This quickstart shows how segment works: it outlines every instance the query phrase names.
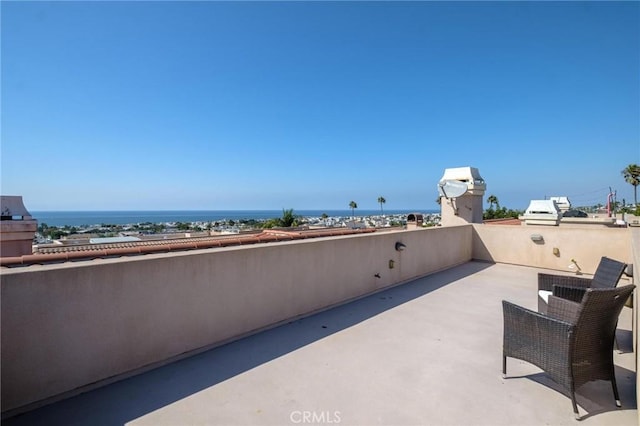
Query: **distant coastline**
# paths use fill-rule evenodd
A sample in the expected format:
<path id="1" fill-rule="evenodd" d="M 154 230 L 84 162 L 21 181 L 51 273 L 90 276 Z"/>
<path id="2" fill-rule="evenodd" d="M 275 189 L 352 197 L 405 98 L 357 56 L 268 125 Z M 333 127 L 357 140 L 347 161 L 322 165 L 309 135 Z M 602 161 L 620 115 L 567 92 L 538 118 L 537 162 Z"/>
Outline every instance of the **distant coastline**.
<path id="1" fill-rule="evenodd" d="M 207 222 L 227 220 L 253 219 L 257 220 L 282 217 L 282 210 L 179 210 L 177 211 L 31 211 L 32 216 L 41 224 L 45 223 L 49 226 L 88 226 L 104 224 L 122 225 L 142 223 L 199 222 Z M 319 217 L 325 214 L 330 217 L 349 217 L 353 214 L 350 209 L 338 210 L 294 210 L 294 214 L 304 217 Z M 384 209 L 384 215 L 399 215 L 413 213 L 434 214 L 440 210 L 426 209 L 414 209 L 388 210 Z M 355 209 L 355 216 L 359 217 L 368 216 L 379 216 L 381 213 L 379 209 Z"/>

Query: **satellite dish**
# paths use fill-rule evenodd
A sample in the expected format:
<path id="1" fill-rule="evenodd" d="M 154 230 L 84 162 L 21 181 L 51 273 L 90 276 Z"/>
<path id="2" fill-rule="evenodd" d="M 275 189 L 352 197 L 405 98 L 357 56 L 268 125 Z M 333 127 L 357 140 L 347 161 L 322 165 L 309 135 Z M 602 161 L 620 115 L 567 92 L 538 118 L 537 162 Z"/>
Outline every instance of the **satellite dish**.
<path id="1" fill-rule="evenodd" d="M 466 183 L 456 180 L 444 180 L 438 183 L 438 190 L 440 195 L 448 199 L 458 197 L 466 193 L 468 189 L 468 185 Z"/>

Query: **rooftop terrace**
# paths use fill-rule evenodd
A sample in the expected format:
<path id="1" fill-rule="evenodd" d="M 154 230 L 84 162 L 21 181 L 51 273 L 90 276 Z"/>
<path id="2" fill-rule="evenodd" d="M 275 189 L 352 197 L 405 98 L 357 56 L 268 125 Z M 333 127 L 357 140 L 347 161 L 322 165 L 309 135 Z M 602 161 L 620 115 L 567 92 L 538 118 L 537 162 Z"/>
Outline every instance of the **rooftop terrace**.
<path id="1" fill-rule="evenodd" d="M 48 264 L 28 264 L 14 268 L 1 267 L 2 373 L 2 417 L 5 424 L 330 424 L 575 424 L 569 399 L 533 365 L 509 359 L 509 380 L 501 377 L 502 319 L 501 299 L 532 308 L 536 306 L 537 272 L 571 273 L 568 265 L 579 266 L 584 274 L 592 273 L 603 254 L 628 263 L 640 264 L 640 229 L 489 225 L 475 223 L 425 229 L 312 238 L 242 246 L 218 247 Z M 617 337 L 624 353 L 615 355 L 623 409 L 616 409 L 608 383 L 589 383 L 577 391 L 585 424 L 638 425 L 635 365 L 637 361 L 637 312 L 624 308 Z"/>
<path id="2" fill-rule="evenodd" d="M 383 424 L 406 425 L 574 425 L 570 401 L 538 368 L 509 358 L 509 379 L 501 378 L 502 315 L 501 300 L 506 299 L 533 309 L 536 305 L 537 273 L 548 270 L 504 264 L 471 261 L 250 336 L 66 400 L 6 420 L 3 424 L 10 426 L 39 424 L 146 425 L 209 424 L 242 425 L 328 424 L 363 425 Z M 609 382 L 592 382 L 578 389 L 578 401 L 585 425 L 638 425 L 635 386 L 635 358 L 632 352 L 631 308 L 624 308 L 617 336 L 623 353 L 615 355 L 617 376 L 623 407 L 616 409 Z"/>

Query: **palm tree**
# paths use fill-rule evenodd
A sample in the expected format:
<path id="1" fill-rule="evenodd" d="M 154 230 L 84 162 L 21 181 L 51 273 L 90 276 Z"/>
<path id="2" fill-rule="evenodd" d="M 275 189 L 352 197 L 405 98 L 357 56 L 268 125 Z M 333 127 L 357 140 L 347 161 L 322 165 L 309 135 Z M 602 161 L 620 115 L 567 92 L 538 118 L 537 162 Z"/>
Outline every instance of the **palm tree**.
<path id="1" fill-rule="evenodd" d="M 384 197 L 380 196 L 379 198 L 378 196 L 377 202 L 380 204 L 381 208 L 381 215 L 383 215 L 384 217 L 383 208 L 383 204 L 387 203 L 386 202 L 386 199 Z"/>
<path id="2" fill-rule="evenodd" d="M 355 220 L 355 213 L 354 213 L 356 208 L 358 208 L 357 203 L 354 201 L 350 201 L 349 206 L 352 210 L 352 216 Z"/>
<path id="3" fill-rule="evenodd" d="M 494 204 L 497 206 L 497 210 L 499 210 L 499 204 L 498 199 L 495 195 L 491 195 L 487 198 L 487 202 L 490 204 L 489 209 L 492 209 Z"/>
<path id="4" fill-rule="evenodd" d="M 630 184 L 634 187 L 634 203 L 636 207 L 638 203 L 637 198 L 637 188 L 640 183 L 640 166 L 636 164 L 629 164 L 623 171 L 622 169 L 622 174 L 626 182 Z"/>
<path id="5" fill-rule="evenodd" d="M 291 209 L 286 209 L 288 210 L 283 209 L 283 213 L 282 217 L 280 221 L 281 226 L 286 227 L 290 227 L 294 225 L 297 225 L 297 219 L 295 215 L 294 216 L 294 211 L 291 207 Z"/>

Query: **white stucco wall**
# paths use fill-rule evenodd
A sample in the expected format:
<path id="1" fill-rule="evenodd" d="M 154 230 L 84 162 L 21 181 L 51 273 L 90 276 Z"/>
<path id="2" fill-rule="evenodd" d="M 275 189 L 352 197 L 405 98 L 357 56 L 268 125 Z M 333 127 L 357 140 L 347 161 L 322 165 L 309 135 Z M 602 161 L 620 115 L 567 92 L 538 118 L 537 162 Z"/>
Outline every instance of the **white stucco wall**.
<path id="1" fill-rule="evenodd" d="M 627 263 L 632 263 L 631 228 L 617 228 L 595 227 L 588 229 L 557 226 L 524 226 L 473 224 L 474 235 L 473 242 L 473 259 L 552 269 L 570 272 L 568 266 L 574 258 L 584 273 L 592 275 L 603 255 Z M 534 233 L 543 237 L 543 242 L 535 242 L 530 238 Z M 558 255 L 554 254 L 554 248 L 558 248 Z"/>

